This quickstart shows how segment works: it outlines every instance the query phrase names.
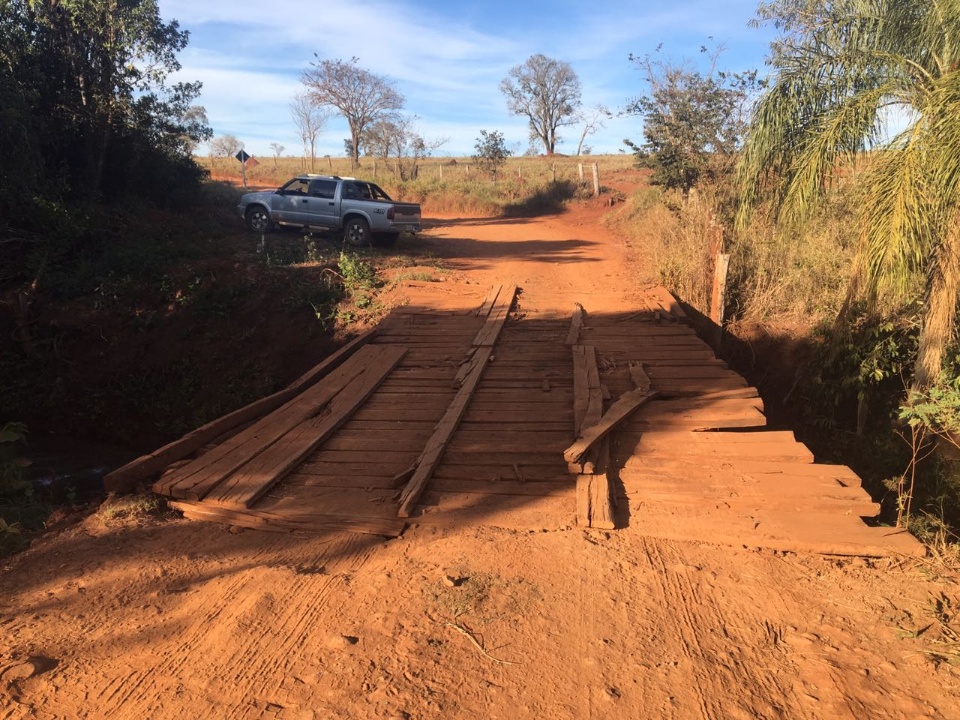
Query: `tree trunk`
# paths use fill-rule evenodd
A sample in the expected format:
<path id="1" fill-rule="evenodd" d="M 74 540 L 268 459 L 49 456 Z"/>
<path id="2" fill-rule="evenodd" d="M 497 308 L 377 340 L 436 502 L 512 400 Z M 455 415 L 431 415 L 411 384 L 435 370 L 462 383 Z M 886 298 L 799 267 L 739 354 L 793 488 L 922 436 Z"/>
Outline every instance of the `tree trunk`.
<path id="1" fill-rule="evenodd" d="M 351 130 L 352 154 L 351 160 L 352 162 L 352 166 L 355 170 L 359 165 L 359 156 L 360 130 Z"/>
<path id="2" fill-rule="evenodd" d="M 913 390 L 921 390 L 935 383 L 941 373 L 944 353 L 953 339 L 957 314 L 958 291 L 960 287 L 960 243 L 960 231 L 954 229 L 938 248 L 931 262 L 928 279 L 927 300 L 919 342 L 918 354 L 914 375 Z"/>

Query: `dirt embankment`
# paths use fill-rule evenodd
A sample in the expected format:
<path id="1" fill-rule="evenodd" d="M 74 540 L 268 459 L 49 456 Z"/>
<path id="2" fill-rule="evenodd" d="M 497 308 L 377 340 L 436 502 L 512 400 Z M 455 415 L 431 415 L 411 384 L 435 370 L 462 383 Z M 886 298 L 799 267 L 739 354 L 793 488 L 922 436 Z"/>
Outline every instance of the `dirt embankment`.
<path id="1" fill-rule="evenodd" d="M 0 718 L 441 718 L 887 718 L 956 718 L 960 689 L 953 661 L 958 659 L 955 613 L 960 601 L 956 578 L 934 562 L 841 560 L 645 538 L 641 511 L 627 530 L 608 532 L 568 528 L 553 532 L 520 532 L 487 525 L 443 528 L 413 525 L 401 539 L 386 542 L 356 535 L 297 536 L 252 532 L 170 518 L 137 521 L 106 508 L 8 562 L 0 577 L 0 691 L 4 697 Z M 592 312 L 627 308 L 644 272 L 628 262 L 629 249 L 597 226 L 598 208 L 538 219 L 508 220 L 440 219 L 416 242 L 417 251 L 442 258 L 448 283 L 517 282 L 523 289 L 519 309 L 530 314 L 568 313 L 575 300 Z"/>

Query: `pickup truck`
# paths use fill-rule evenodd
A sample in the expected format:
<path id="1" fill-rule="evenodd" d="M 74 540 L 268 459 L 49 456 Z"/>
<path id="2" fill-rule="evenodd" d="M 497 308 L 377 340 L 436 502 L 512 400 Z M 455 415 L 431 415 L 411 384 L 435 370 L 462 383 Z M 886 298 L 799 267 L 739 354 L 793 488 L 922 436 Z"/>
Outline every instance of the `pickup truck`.
<path id="1" fill-rule="evenodd" d="M 381 188 L 372 183 L 351 178 L 308 174 L 295 177 L 276 190 L 244 194 L 237 209 L 250 230 L 259 233 L 267 232 L 277 225 L 283 225 L 330 231 L 342 231 L 345 244 L 359 246 L 371 244 L 374 234 L 394 242 L 401 232 L 415 233 L 420 231 L 421 211 L 419 204 L 394 202 Z"/>

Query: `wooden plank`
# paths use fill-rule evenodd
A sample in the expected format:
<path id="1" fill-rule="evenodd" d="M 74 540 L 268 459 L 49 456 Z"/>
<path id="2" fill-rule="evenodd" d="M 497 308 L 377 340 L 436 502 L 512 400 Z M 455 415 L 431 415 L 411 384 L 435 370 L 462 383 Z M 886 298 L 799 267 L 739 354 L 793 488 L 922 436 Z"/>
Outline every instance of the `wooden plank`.
<path id="1" fill-rule="evenodd" d="M 576 345 L 571 350 L 573 362 L 574 398 L 574 420 L 573 433 L 574 437 L 578 436 L 585 420 L 590 399 L 589 392 L 586 359 L 587 347 L 580 345 Z"/>
<path id="2" fill-rule="evenodd" d="M 629 461 L 620 472 L 621 478 L 628 477 L 635 472 L 676 475 L 680 476 L 736 471 L 740 477 L 753 478 L 760 482 L 768 482 L 767 475 L 775 476 L 770 482 L 779 481 L 785 483 L 827 482 L 847 487 L 859 487 L 863 481 L 847 466 L 823 465 L 792 459 L 760 458 L 756 457 L 736 458 L 734 463 L 729 457 L 711 457 L 691 455 L 684 458 L 646 458 L 642 463 Z"/>
<path id="3" fill-rule="evenodd" d="M 286 388 L 214 420 L 151 453 L 140 457 L 104 476 L 103 482 L 106 492 L 121 493 L 130 492 L 136 484 L 161 472 L 171 464 L 183 459 L 232 430 L 262 417 L 283 405 L 341 365 L 358 350 L 373 339 L 378 331 L 374 328 L 353 339 L 292 383 Z"/>
<path id="4" fill-rule="evenodd" d="M 661 431 L 648 430 L 643 435 L 650 443 L 673 447 L 678 443 L 700 445 L 718 445 L 729 447 L 737 444 L 774 443 L 792 447 L 801 443 L 797 440 L 793 431 L 785 430 L 763 430 L 743 432 L 726 432 L 722 431 L 702 432 L 693 432 L 673 429 Z"/>
<path id="5" fill-rule="evenodd" d="M 614 510 L 616 500 L 613 490 L 609 473 L 610 461 L 610 455 L 609 438 L 601 440 L 594 456 L 593 480 L 590 484 L 590 491 L 591 495 L 589 525 L 594 528 L 607 529 L 616 529 Z"/>
<path id="6" fill-rule="evenodd" d="M 458 479 L 435 477 L 431 483 L 431 491 L 438 492 L 472 493 L 486 495 L 546 496 L 568 491 L 571 483 L 568 475 L 566 482 L 552 482 L 504 480 L 484 480 Z"/>
<path id="7" fill-rule="evenodd" d="M 375 475 L 371 476 L 344 473 L 336 474 L 320 474 L 304 473 L 298 468 L 285 476 L 283 480 L 284 489 L 292 494 L 296 492 L 295 488 L 303 488 L 318 487 L 359 490 L 374 489 L 399 489 L 407 479 L 397 480 L 398 473 L 392 476 Z"/>
<path id="8" fill-rule="evenodd" d="M 464 382 L 415 464 L 417 468 L 401 495 L 399 513 L 399 517 L 409 517 L 457 428 L 463 416 L 467 406 L 482 376 L 483 371 L 490 356 L 493 352 L 493 347 L 482 347 L 477 352 L 478 362 Z"/>
<path id="9" fill-rule="evenodd" d="M 599 344 L 601 338 L 625 338 L 641 340 L 650 338 L 652 342 L 657 342 L 652 338 L 671 337 L 697 337 L 696 332 L 688 326 L 682 325 L 658 325 L 645 323 L 625 324 L 614 326 L 602 326 L 591 323 L 590 327 L 584 328 L 582 338 L 583 342 L 595 343 Z"/>
<path id="10" fill-rule="evenodd" d="M 593 474 L 578 474 L 576 481 L 576 510 L 577 524 L 582 527 L 589 527 L 590 523 L 592 496 L 591 486 L 593 479 Z"/>
<path id="11" fill-rule="evenodd" d="M 184 501 L 176 501 L 170 505 L 180 511 L 189 519 L 208 521 L 248 528 L 284 532 L 299 531 L 343 531 L 387 537 L 399 537 L 406 524 L 393 518 L 370 517 L 327 514 L 295 515 L 283 513 L 269 513 L 252 510 L 233 510 Z"/>
<path id="12" fill-rule="evenodd" d="M 703 507 L 712 506 L 716 509 L 738 512 L 753 512 L 762 513 L 768 511 L 802 513 L 806 512 L 855 516 L 862 518 L 876 518 L 880 512 L 880 505 L 867 498 L 848 499 L 832 498 L 827 496 L 815 497 L 805 497 L 768 495 L 748 496 L 726 496 L 708 493 L 631 489 L 627 491 L 637 500 L 646 503 L 654 503 L 661 509 L 668 507 L 689 505 Z"/>
<path id="13" fill-rule="evenodd" d="M 666 459 L 692 458 L 696 461 L 714 458 L 730 461 L 753 459 L 775 458 L 779 461 L 799 463 L 813 463 L 814 456 L 806 446 L 795 441 L 773 442 L 732 442 L 728 444 L 699 442 L 695 436 L 701 433 L 672 434 L 643 432 L 638 439 L 625 432 L 619 439 L 619 447 L 632 454 L 639 464 L 655 458 Z"/>
<path id="14" fill-rule="evenodd" d="M 491 289 L 476 313 L 478 317 L 488 317 L 503 286 L 501 285 L 497 285 L 491 288 Z"/>
<path id="15" fill-rule="evenodd" d="M 565 465 L 554 463 L 543 465 L 532 463 L 518 463 L 511 465 L 499 461 L 499 458 L 491 460 L 486 464 L 460 465 L 449 463 L 445 454 L 444 460 L 435 471 L 433 480 L 437 481 L 445 479 L 481 482 L 486 481 L 505 481 L 517 479 L 517 469 L 519 469 L 526 483 L 544 482 L 569 484 L 570 476 Z"/>
<path id="16" fill-rule="evenodd" d="M 354 410 L 366 400 L 400 360 L 405 352 L 405 348 L 395 347 L 388 349 L 363 368 L 363 372 L 356 377 L 331 400 L 321 415 L 311 418 L 288 432 L 277 442 L 257 455 L 221 482 L 206 497 L 204 501 L 228 508 L 248 508 L 347 421 Z"/>
<path id="17" fill-rule="evenodd" d="M 337 368 L 315 385 L 293 398 L 281 407 L 220 445 L 155 483 L 153 490 L 159 494 L 188 499 L 200 499 L 224 477 L 238 468 L 250 458 L 276 442 L 279 437 L 318 412 L 344 387 L 363 370 L 365 363 L 391 349 L 368 344 L 353 355 L 353 361 Z"/>
<path id="18" fill-rule="evenodd" d="M 594 444 L 605 436 L 632 413 L 645 403 L 657 396 L 657 392 L 634 390 L 622 395 L 596 423 L 588 425 L 582 429 L 576 441 L 564 451 L 564 459 L 568 462 L 579 462 L 587 452 Z"/>
<path id="19" fill-rule="evenodd" d="M 585 310 L 581 304 L 576 303 L 572 315 L 570 328 L 566 338 L 564 344 L 568 346 L 573 346 L 578 344 L 578 339 L 583 326 L 585 315 Z"/>
<path id="20" fill-rule="evenodd" d="M 725 468 L 709 467 L 694 473 L 678 472 L 677 468 L 623 468 L 620 473 L 620 478 L 625 488 L 632 490 L 643 490 L 684 493 L 689 492 L 728 497 L 756 497 L 774 495 L 784 497 L 807 499 L 822 497 L 845 500 L 871 500 L 870 495 L 858 485 L 845 485 L 842 478 L 824 475 L 816 476 L 780 473 L 746 473 L 735 467 Z"/>
<path id="21" fill-rule="evenodd" d="M 517 286 L 508 286 L 499 294 L 487 320 L 472 344 L 479 347 L 493 347 L 496 343 L 508 316 L 516 294 Z"/>
<path id="22" fill-rule="evenodd" d="M 393 461 L 382 461 L 379 454 L 368 456 L 372 462 L 340 462 L 321 460 L 314 460 L 316 453 L 299 465 L 283 482 L 290 482 L 294 476 L 300 479 L 307 476 L 350 477 L 379 477 L 392 478 L 409 467 L 410 462 L 406 457 Z"/>
<path id="23" fill-rule="evenodd" d="M 896 528 L 867 526 L 857 516 L 832 513 L 763 512 L 754 514 L 690 508 L 682 512 L 673 507 L 664 513 L 657 513 L 655 504 L 643 509 L 643 532 L 645 536 L 681 540 L 690 540 L 731 545 L 737 547 L 762 547 L 798 553 L 868 557 L 909 556 L 924 557 L 926 548 L 906 531 Z"/>

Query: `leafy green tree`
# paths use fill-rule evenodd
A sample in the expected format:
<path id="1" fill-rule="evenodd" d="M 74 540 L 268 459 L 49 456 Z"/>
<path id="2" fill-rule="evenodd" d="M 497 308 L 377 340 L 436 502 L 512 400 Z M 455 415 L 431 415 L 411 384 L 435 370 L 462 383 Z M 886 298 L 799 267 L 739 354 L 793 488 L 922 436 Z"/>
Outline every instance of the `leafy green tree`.
<path id="1" fill-rule="evenodd" d="M 480 130 L 480 136 L 475 143 L 475 153 L 473 158 L 481 170 L 491 175 L 495 184 L 498 173 L 512 152 L 506 147 L 504 136 L 501 132 Z"/>
<path id="2" fill-rule="evenodd" d="M 925 388 L 937 380 L 943 366 L 944 353 L 955 336 L 960 269 L 960 43 L 960 3 L 929 0 L 778 0 L 761 6 L 758 21 L 772 23 L 781 33 L 772 47 L 773 80 L 756 109 L 739 170 L 743 197 L 739 221 L 745 225 L 754 207 L 768 197 L 781 220 L 798 222 L 809 216 L 840 175 L 854 176 L 863 186 L 858 226 L 862 241 L 862 280 L 868 296 L 902 296 L 918 273 L 926 277 L 926 296 L 914 375 L 914 388 Z"/>
<path id="3" fill-rule="evenodd" d="M 501 82 L 500 89 L 506 97 L 509 111 L 513 114 L 528 117 L 531 141 L 542 142 L 546 155 L 554 155 L 559 138 L 557 128 L 579 122 L 577 111 L 581 104 L 581 90 L 579 78 L 568 63 L 550 58 L 541 54 L 534 54 L 525 63 L 513 67 L 506 78 Z"/>
<path id="4" fill-rule="evenodd" d="M 757 72 L 729 73 L 715 69 L 719 53 L 703 47 L 702 52 L 710 55 L 710 70 L 704 73 L 687 63 L 673 63 L 659 57 L 659 46 L 654 54 L 641 57 L 631 55 L 630 59 L 643 69 L 648 93 L 629 101 L 625 112 L 643 116 L 645 143 L 637 144 L 628 139 L 623 142 L 634 151 L 639 165 L 654 169 L 651 183 L 687 192 L 703 180 L 716 183 L 732 177 L 736 155 L 747 127 L 748 104 L 758 85 Z"/>
<path id="5" fill-rule="evenodd" d="M 199 83 L 168 83 L 169 74 L 181 69 L 175 55 L 186 46 L 188 36 L 175 21 L 163 22 L 156 0 L 62 0 L 58 2 L 32 2 L 28 0 L 0 0 L 0 103 L 11 122 L 0 130 L 0 149 L 4 150 L 5 163 L 26 153 L 36 161 L 34 174 L 43 193 L 92 198 L 114 191 L 130 192 L 130 172 L 138 170 L 145 181 L 136 187 L 163 188 L 152 184 L 152 177 L 167 175 L 161 164 L 188 174 L 200 171 L 190 159 L 191 146 L 210 137 L 205 117 L 193 103 L 200 91 Z M 8 148 L 18 146 L 20 150 L 7 154 Z"/>

